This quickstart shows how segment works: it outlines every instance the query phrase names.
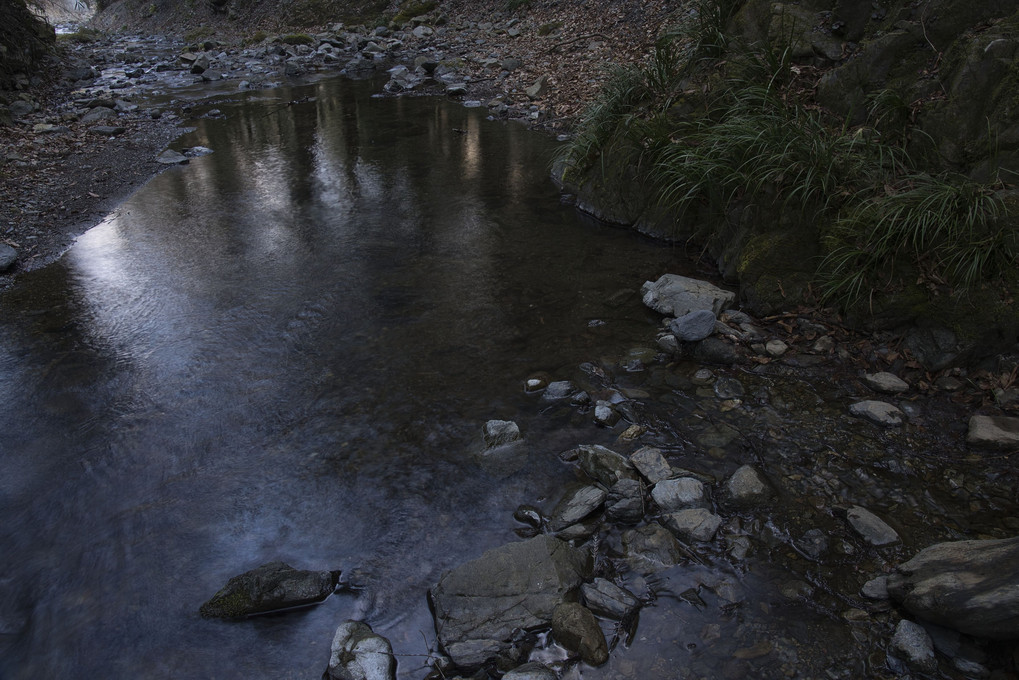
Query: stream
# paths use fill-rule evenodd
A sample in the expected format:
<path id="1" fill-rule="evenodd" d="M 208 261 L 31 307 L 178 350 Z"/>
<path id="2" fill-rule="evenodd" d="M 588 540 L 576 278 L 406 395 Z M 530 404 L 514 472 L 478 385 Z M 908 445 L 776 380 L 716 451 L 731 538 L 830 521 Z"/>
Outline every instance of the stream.
<path id="1" fill-rule="evenodd" d="M 1015 476 L 1004 457 L 959 454 L 966 423 L 949 397 L 915 404 L 907 427 L 889 431 L 848 417 L 845 405 L 864 392 L 853 369 L 836 363 L 714 368 L 717 376 L 740 382 L 734 398 L 690 381 L 699 364 L 663 359 L 654 344 L 660 317 L 641 304 L 640 285 L 667 272 L 697 276 L 684 250 L 582 219 L 547 178 L 556 142 L 519 124 L 487 121 L 485 111 L 434 98 L 373 98 L 373 83 L 329 78 L 310 85 L 234 95 L 214 102 L 223 117 L 199 118 L 173 148 L 209 147 L 214 152 L 162 172 L 84 236 L 55 264 L 27 274 L 0 298 L 0 422 L 5 423 L 0 456 L 0 678 L 318 678 L 326 666 L 333 630 L 347 618 L 363 619 L 394 644 L 401 678 L 424 678 L 436 637 L 425 593 L 446 570 L 516 538 L 513 511 L 523 502 L 550 510 L 576 475 L 557 454 L 579 444 L 603 444 L 625 453 L 645 444 L 661 447 L 673 463 L 719 482 L 745 462 L 759 466 L 780 492 L 768 509 L 723 513 L 726 523 L 714 543 L 696 548 L 702 560 L 649 575 L 620 573 L 620 579 L 647 603 L 633 639 L 619 642 L 606 667 L 571 669 L 584 678 L 769 677 L 860 677 L 888 673 L 882 647 L 895 620 L 857 595 L 861 584 L 924 546 L 948 538 L 1012 536 L 1019 527 Z M 232 576 L 275 559 L 302 569 L 340 569 L 349 588 L 311 609 L 237 622 L 203 621 L 197 609 Z M 647 434 L 636 446 L 615 441 L 626 425 L 598 428 L 587 411 L 549 406 L 524 390 L 526 378 L 541 373 L 624 395 Z M 833 509 L 865 504 L 899 530 L 904 544 L 878 550 L 861 544 Z M 490 418 L 516 421 L 528 445 L 509 458 L 482 456 L 481 428 Z M 825 535 L 824 551 L 803 550 L 803 534 L 815 528 Z"/>

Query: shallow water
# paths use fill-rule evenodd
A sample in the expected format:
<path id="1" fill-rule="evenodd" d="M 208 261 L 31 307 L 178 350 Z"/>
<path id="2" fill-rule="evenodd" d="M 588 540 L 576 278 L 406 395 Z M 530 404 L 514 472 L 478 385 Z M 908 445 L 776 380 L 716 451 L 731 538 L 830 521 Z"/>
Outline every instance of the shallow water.
<path id="1" fill-rule="evenodd" d="M 482 111 L 435 99 L 377 99 L 370 84 L 326 79 L 314 85 L 241 96 L 213 103 L 226 118 L 200 118 L 176 147 L 208 146 L 215 152 L 161 173 L 50 267 L 30 273 L 0 296 L 0 514 L 0 678 L 318 678 L 326 665 L 332 633 L 347 618 L 363 619 L 393 642 L 402 678 L 423 678 L 435 637 L 425 595 L 443 571 L 515 538 L 512 511 L 523 502 L 550 510 L 576 474 L 557 454 L 581 442 L 610 445 L 625 453 L 645 443 L 663 447 L 672 463 L 715 481 L 715 509 L 726 521 L 714 542 L 693 547 L 697 558 L 650 574 L 628 567 L 620 552 L 620 527 L 600 531 L 601 569 L 645 601 L 635 632 L 603 628 L 619 640 L 605 668 L 572 667 L 566 678 L 890 677 L 884 648 L 898 615 L 858 597 L 861 584 L 938 539 L 1012 536 L 1019 528 L 1019 485 L 1009 457 L 965 450 L 965 406 L 948 395 L 896 399 L 911 414 L 905 427 L 888 430 L 848 417 L 847 404 L 869 395 L 852 360 L 831 357 L 712 369 L 739 397 L 690 381 L 697 364 L 662 359 L 653 348 L 660 319 L 640 304 L 639 285 L 666 272 L 691 274 L 685 252 L 580 219 L 547 179 L 555 143 L 516 124 L 486 121 Z M 302 568 L 341 569 L 350 588 L 312 609 L 234 623 L 201 620 L 197 608 L 232 576 L 274 559 Z M 574 380 L 599 397 L 624 399 L 628 416 L 648 429 L 636 444 L 615 443 L 624 426 L 599 429 L 581 408 L 547 405 L 522 388 L 538 372 Z M 759 468 L 777 492 L 765 507 L 733 510 L 720 501 L 719 483 L 747 462 Z M 872 549 L 848 529 L 839 512 L 858 503 L 881 515 L 902 535 L 902 545 Z M 518 421 L 527 444 L 505 455 L 481 456 L 481 425 L 493 417 Z M 806 531 L 821 531 L 829 548 L 814 556 L 802 548 Z M 795 333 L 830 333 L 844 344 L 854 339 L 825 328 Z"/>
<path id="2" fill-rule="evenodd" d="M 0 536 L 0 677 L 317 677 L 325 667 L 333 629 L 347 617 L 363 618 L 394 642 L 405 677 L 415 677 L 434 636 L 424 594 L 445 569 L 513 537 L 511 512 L 520 502 L 538 502 L 573 477 L 554 454 L 598 435 L 593 425 L 566 427 L 545 420 L 521 386 L 531 372 L 574 366 L 608 347 L 646 339 L 650 320 L 635 291 L 643 280 L 677 268 L 678 253 L 618 230 L 582 223 L 546 178 L 554 143 L 517 125 L 485 121 L 483 112 L 432 99 L 373 100 L 368 85 L 337 80 L 216 104 L 228 118 L 202 121 L 178 146 L 206 145 L 216 152 L 163 172 L 85 236 L 55 265 L 26 276 L 0 300 L 0 383 L 4 392 Z M 197 608 L 231 576 L 277 558 L 301 568 L 341 569 L 359 589 L 304 612 L 234 624 L 201 620 Z M 517 459 L 483 462 L 477 455 L 482 424 L 492 417 L 518 420 L 530 444 Z"/>

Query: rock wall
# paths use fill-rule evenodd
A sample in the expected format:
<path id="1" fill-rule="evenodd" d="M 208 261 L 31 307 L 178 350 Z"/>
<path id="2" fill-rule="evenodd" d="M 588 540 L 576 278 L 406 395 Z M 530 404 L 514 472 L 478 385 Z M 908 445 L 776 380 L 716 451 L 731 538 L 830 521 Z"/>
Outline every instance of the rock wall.
<path id="1" fill-rule="evenodd" d="M 36 16 L 22 0 L 8 0 L 0 4 L 0 89 L 10 89 L 28 84 L 28 74 L 33 71 L 36 63 L 49 52 L 55 42 L 55 30 Z"/>

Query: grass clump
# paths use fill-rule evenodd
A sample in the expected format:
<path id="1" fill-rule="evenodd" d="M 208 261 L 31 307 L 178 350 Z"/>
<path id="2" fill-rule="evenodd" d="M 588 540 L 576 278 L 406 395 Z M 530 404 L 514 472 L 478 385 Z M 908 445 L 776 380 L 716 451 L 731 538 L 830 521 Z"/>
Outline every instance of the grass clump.
<path id="1" fill-rule="evenodd" d="M 72 33 L 58 34 L 56 39 L 60 42 L 66 42 L 80 44 L 89 44 L 97 41 L 102 38 L 102 33 L 97 30 L 83 27 Z"/>
<path id="2" fill-rule="evenodd" d="M 552 21 L 539 26 L 537 30 L 537 35 L 543 37 L 550 35 L 560 29 L 563 23 L 559 21 Z"/>
<path id="3" fill-rule="evenodd" d="M 664 33 L 645 64 L 613 67 L 599 96 L 582 117 L 576 136 L 559 152 L 564 181 L 582 184 L 591 173 L 601 172 L 608 185 L 623 178 L 606 176 L 622 167 L 646 193 L 649 204 L 677 218 L 694 217 L 703 225 L 694 234 L 707 240 L 730 238 L 734 211 L 757 220 L 747 240 L 778 225 L 796 225 L 796 233 L 814 239 L 822 255 L 814 264 L 814 277 L 827 300 L 848 308 L 877 291 L 896 285 L 896 270 L 920 275 L 929 290 L 946 287 L 959 292 L 1007 272 L 1019 259 L 1015 210 L 999 197 L 1000 184 L 978 184 L 952 174 L 923 168 L 905 151 L 911 140 L 909 107 L 888 93 L 875 98 L 870 123 L 853 128 L 792 93 L 796 85 L 787 50 L 743 46 L 731 50 L 724 28 L 740 4 L 737 0 L 701 0 L 682 25 Z"/>
<path id="4" fill-rule="evenodd" d="M 241 44 L 242 47 L 247 47 L 264 42 L 270 35 L 265 32 L 260 30 L 242 39 Z"/>
<path id="5" fill-rule="evenodd" d="M 433 11 L 439 4 L 434 0 L 411 0 L 402 4 L 397 14 L 393 17 L 393 21 L 399 25 L 405 24 L 415 17 L 425 15 Z"/>
<path id="6" fill-rule="evenodd" d="M 184 35 L 184 41 L 189 44 L 194 43 L 198 43 L 213 36 L 216 32 L 211 27 L 205 26 L 200 26 L 188 32 Z"/>
<path id="7" fill-rule="evenodd" d="M 314 43 L 315 39 L 309 35 L 301 33 L 294 33 L 281 36 L 280 40 L 286 44 L 291 45 L 310 45 Z"/>

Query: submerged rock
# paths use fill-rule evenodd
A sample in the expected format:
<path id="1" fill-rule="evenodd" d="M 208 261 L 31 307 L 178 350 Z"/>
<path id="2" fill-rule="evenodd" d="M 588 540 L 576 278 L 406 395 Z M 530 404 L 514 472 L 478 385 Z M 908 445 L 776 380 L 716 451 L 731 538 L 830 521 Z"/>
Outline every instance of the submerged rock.
<path id="1" fill-rule="evenodd" d="M 474 667 L 509 651 L 517 634 L 550 625 L 554 608 L 591 576 L 592 567 L 591 555 L 551 536 L 539 536 L 522 542 L 513 543 L 487 551 L 480 557 L 446 573 L 430 591 L 438 640 L 441 646 L 457 666 Z"/>
<path id="2" fill-rule="evenodd" d="M 282 562 L 271 562 L 229 579 L 227 584 L 199 609 L 200 613 L 204 618 L 221 618 L 234 619 L 317 603 L 328 597 L 336 589 L 340 571 L 300 571 Z"/>
<path id="3" fill-rule="evenodd" d="M 331 645 L 330 658 L 324 680 L 394 680 L 396 673 L 396 663 L 390 642 L 385 638 L 373 632 L 370 626 L 362 622 L 352 620 L 339 625 Z"/>
<path id="4" fill-rule="evenodd" d="M 945 542 L 929 547 L 898 567 L 888 578 L 888 591 L 890 596 L 916 617 L 975 636 L 997 639 L 1019 639 L 1019 572 L 1014 568 L 1019 562 L 1019 537 L 1009 539 Z"/>
<path id="5" fill-rule="evenodd" d="M 511 421 L 493 420 L 486 421 L 483 431 L 483 435 L 486 446 L 491 448 L 515 442 L 521 439 L 521 434 L 519 428 L 515 422 Z"/>

